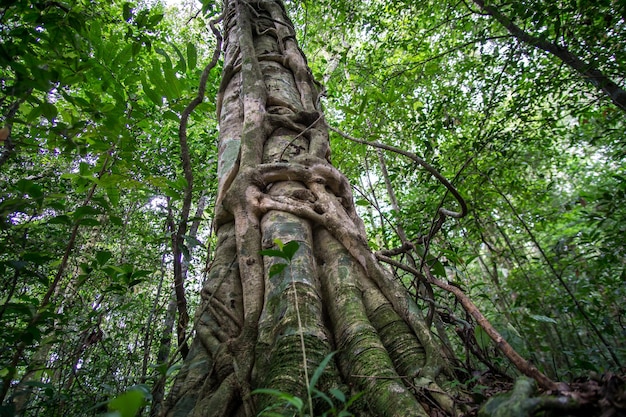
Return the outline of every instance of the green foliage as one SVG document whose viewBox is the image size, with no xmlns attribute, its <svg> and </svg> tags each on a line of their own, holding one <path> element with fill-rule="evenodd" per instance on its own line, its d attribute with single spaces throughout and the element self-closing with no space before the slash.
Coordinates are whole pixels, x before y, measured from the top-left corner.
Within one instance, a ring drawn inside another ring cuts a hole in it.
<svg viewBox="0 0 626 417">
<path fill-rule="evenodd" d="M 532 357 L 541 369 L 558 378 L 592 369 L 600 371 L 616 367 L 609 349 L 625 363 L 623 309 L 617 298 L 623 297 L 624 258 L 623 225 L 624 115 L 587 82 L 545 52 L 511 38 L 504 27 L 469 3 L 432 1 L 417 3 L 401 1 L 354 3 L 341 1 L 299 2 L 295 8 L 300 35 L 315 75 L 323 79 L 329 94 L 325 103 L 328 123 L 358 138 L 385 143 L 419 154 L 455 185 L 470 205 L 470 214 L 462 220 L 448 219 L 439 234 L 411 254 L 416 260 L 437 265 L 437 274 L 461 286 L 524 356 Z M 451 204 L 444 188 L 406 158 L 384 151 L 385 164 L 400 210 L 391 207 L 376 151 L 332 134 L 333 161 L 354 184 L 357 207 L 367 227 L 372 249 L 395 249 L 403 244 L 395 230 L 401 226 L 411 242 L 420 242 L 433 225 L 438 208 Z M 622 5 L 614 2 L 570 2 L 558 6 L 541 0 L 515 2 L 489 2 L 532 35 L 569 48 L 576 56 L 588 61 L 619 84 L 626 72 L 626 61 L 615 54 L 626 36 Z M 434 291 L 442 318 L 456 323 L 466 317 L 451 297 Z M 464 358 L 466 343 L 476 344 L 477 337 L 459 342 L 454 332 L 448 331 L 458 354 Z M 397 270 L 397 278 L 411 288 L 421 287 L 413 275 Z M 480 346 L 494 363 L 498 354 L 489 343 Z M 432 298 L 426 293 L 423 305 L 427 312 Z"/>
<path fill-rule="evenodd" d="M 107 406 L 109 411 L 106 415 L 106 417 L 135 417 L 141 408 L 145 406 L 146 400 L 150 395 L 149 388 L 143 385 L 137 385 L 139 386 L 132 387 L 108 402 Z"/>
<path fill-rule="evenodd" d="M 281 273 L 285 268 L 292 260 L 300 245 L 297 241 L 291 241 L 285 244 L 279 239 L 275 239 L 274 242 L 278 247 L 278 250 L 274 249 L 269 249 L 260 251 L 260 254 L 264 256 L 275 257 L 283 259 L 287 261 L 287 263 L 273 263 L 270 268 L 269 273 L 269 277 L 272 277 Z"/>
<path fill-rule="evenodd" d="M 511 38 L 501 25 L 460 1 L 308 1 L 287 1 L 314 75 L 326 85 L 325 109 L 327 122 L 355 136 L 399 147 L 423 157 L 457 187 L 471 208 L 466 219 L 447 219 L 441 231 L 423 245 L 439 207 L 454 204 L 442 186 L 411 161 L 390 152 L 382 152 L 399 209 L 392 208 L 376 151 L 332 134 L 333 163 L 349 177 L 373 249 L 399 248 L 398 226 L 419 249 L 410 253 L 417 266 L 426 261 L 433 272 L 465 290 L 504 336 L 522 353 L 555 378 L 565 379 L 590 370 L 602 372 L 616 367 L 611 352 L 624 363 L 626 356 L 624 314 L 626 195 L 624 115 L 590 85 L 550 56 Z M 13 384 L 2 412 L 13 413 L 12 393 L 20 379 L 31 394 L 26 415 L 82 416 L 91 405 L 115 399 L 110 412 L 133 413 L 142 391 L 125 391 L 129 385 L 149 380 L 148 369 L 167 377 L 178 368 L 157 361 L 169 294 L 171 222 L 176 223 L 185 187 L 177 138 L 181 113 L 197 91 L 199 77 L 214 45 L 206 33 L 206 19 L 220 12 L 215 1 L 202 1 L 203 16 L 190 7 L 185 17 L 157 2 L 97 1 L 52 2 L 37 0 L 26 2 L 4 2 L 0 8 L 0 284 L 0 345 L 0 378 Z M 624 5 L 616 1 L 524 1 L 490 3 L 532 35 L 563 45 L 621 84 L 626 71 Z M 425 312 L 434 311 L 458 356 L 471 368 L 486 366 L 509 371 L 493 345 L 448 294 L 429 290 L 413 276 L 398 269 L 395 276 L 412 289 Z M 193 205 L 205 194 L 210 202 L 217 186 L 215 96 L 219 87 L 219 71 L 210 72 L 206 99 L 191 116 L 188 132 L 194 178 Z M 204 215 L 197 237 L 184 236 L 182 252 L 193 277 L 186 285 L 193 309 L 204 269 L 199 250 L 213 247 Z M 313 382 L 308 390 L 330 415 L 346 415 L 351 400 L 341 390 L 317 391 Z M 270 277 L 278 277 L 295 257 L 299 243 L 292 241 L 260 253 L 271 258 Z M 273 393 L 282 405 L 297 413 L 310 411 L 287 393 Z M 482 357 L 465 356 L 473 349 Z"/>
<path fill-rule="evenodd" d="M 186 26 L 187 39 L 180 40 L 172 22 L 179 20 L 161 5 L 124 2 L 73 2 L 69 5 L 53 2 L 9 2 L 1 6 L 0 72 L 1 76 L 0 124 L 10 127 L 10 136 L 0 146 L 0 343 L 14 347 L 0 353 L 0 378 L 13 384 L 7 402 L 19 381 L 27 392 L 28 415 L 84 415 L 92 404 L 115 396 L 134 382 L 145 381 L 149 363 L 156 362 L 169 287 L 167 249 L 170 237 L 164 232 L 168 214 L 175 217 L 180 209 L 181 180 L 177 141 L 179 115 L 197 91 L 199 76 L 211 42 L 196 46 L 200 24 Z M 207 138 L 214 134 L 216 122 L 204 115 L 192 115 L 188 136 L 194 161 L 216 160 L 216 146 Z M 193 166 L 198 180 L 208 184 L 203 190 L 194 190 L 194 203 L 215 191 L 215 167 Z M 195 238 L 184 238 L 187 256 L 202 248 L 209 226 Z M 202 261 L 194 257 L 189 264 L 190 274 L 200 275 Z M 130 401 L 135 393 L 119 399 L 122 416 L 132 412 L 120 403 Z M 196 302 L 197 289 L 189 290 L 192 309 Z M 215 92 L 218 84 L 215 74 L 207 91 Z M 102 410 L 91 409 L 90 415 L 100 414 Z"/>
</svg>

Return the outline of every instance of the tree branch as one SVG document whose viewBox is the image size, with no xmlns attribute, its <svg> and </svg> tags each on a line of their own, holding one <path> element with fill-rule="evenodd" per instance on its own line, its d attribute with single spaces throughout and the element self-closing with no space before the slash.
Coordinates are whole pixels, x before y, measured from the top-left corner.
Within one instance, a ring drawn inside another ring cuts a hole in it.
<svg viewBox="0 0 626 417">
<path fill-rule="evenodd" d="M 542 388 L 552 390 L 557 389 L 557 384 L 522 357 L 513 348 L 499 333 L 464 292 L 459 288 L 444 282 L 434 277 L 429 268 L 425 263 L 423 267 L 427 281 L 453 294 L 466 310 L 477 322 L 485 331 L 504 355 L 515 365 L 517 369 L 525 375 L 535 379 Z M 407 265 L 403 265 L 402 268 L 418 277 L 424 277 L 421 273 Z M 379 259 L 395 264 L 391 259 L 377 255 Z"/>
<path fill-rule="evenodd" d="M 329 129 L 349 140 L 359 143 L 377 148 L 386 150 L 400 154 L 409 158 L 420 165 L 440 181 L 457 200 L 461 208 L 461 212 L 457 212 L 446 209 L 442 207 L 439 210 L 440 214 L 456 218 L 463 218 L 467 213 L 467 206 L 465 201 L 453 185 L 433 167 L 421 158 L 415 154 L 390 145 L 383 144 L 378 142 L 372 142 L 359 139 L 351 136 L 334 127 L 329 126 Z"/>
<path fill-rule="evenodd" d="M 622 111 L 626 112 L 626 92 L 611 79 L 603 73 L 592 64 L 584 61 L 574 54 L 567 48 L 532 35 L 522 29 L 501 13 L 494 7 L 485 4 L 484 0 L 472 0 L 478 7 L 490 15 L 503 26 L 515 37 L 519 40 L 551 54 L 558 58 L 610 98 L 613 103 Z"/>
<path fill-rule="evenodd" d="M 178 341 L 183 358 L 188 354 L 188 346 L 182 346 L 186 338 L 185 334 L 189 319 L 184 287 L 184 274 L 181 256 L 182 252 L 183 238 L 187 230 L 187 223 L 191 206 L 193 187 L 193 174 L 191 160 L 187 138 L 187 128 L 189 117 L 193 111 L 204 99 L 208 77 L 210 72 L 216 65 L 221 54 L 222 36 L 214 25 L 222 19 L 223 14 L 208 22 L 216 39 L 216 44 L 211 61 L 205 67 L 201 75 L 197 95 L 187 106 L 182 113 L 178 133 L 183 171 L 186 182 L 183 198 L 183 203 L 180 220 L 176 232 L 172 237 L 172 242 L 174 269 L 174 285 L 179 315 L 177 327 Z"/>
</svg>

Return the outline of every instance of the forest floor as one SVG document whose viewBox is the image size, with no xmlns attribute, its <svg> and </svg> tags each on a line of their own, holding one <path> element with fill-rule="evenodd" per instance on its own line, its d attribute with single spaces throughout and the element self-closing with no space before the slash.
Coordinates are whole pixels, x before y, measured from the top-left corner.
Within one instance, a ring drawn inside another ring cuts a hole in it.
<svg viewBox="0 0 626 417">
<path fill-rule="evenodd" d="M 608 372 L 602 375 L 594 374 L 576 378 L 570 384 L 560 384 L 562 389 L 555 391 L 526 391 L 520 396 L 520 380 L 515 382 L 486 373 L 477 378 L 476 384 L 473 397 L 478 405 L 472 406 L 466 417 L 529 417 L 533 416 L 558 417 L 626 417 L 626 374 L 616 374 Z M 491 410 L 486 410 L 490 401 L 499 405 L 493 406 Z M 500 409 L 494 412 L 495 407 Z"/>
</svg>

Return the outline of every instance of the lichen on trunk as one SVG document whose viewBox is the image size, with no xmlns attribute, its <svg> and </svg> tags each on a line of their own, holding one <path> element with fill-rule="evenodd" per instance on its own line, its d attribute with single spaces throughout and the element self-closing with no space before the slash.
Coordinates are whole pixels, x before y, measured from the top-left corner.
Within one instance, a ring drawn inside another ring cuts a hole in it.
<svg viewBox="0 0 626 417">
<path fill-rule="evenodd" d="M 294 29 L 280 0 L 227 0 L 224 5 L 224 71 L 217 102 L 220 125 L 218 173 L 220 177 L 216 209 L 217 249 L 195 318 L 196 335 L 185 363 L 176 379 L 164 409 L 167 416 L 253 416 L 276 399 L 251 393 L 256 388 L 270 388 L 306 399 L 308 382 L 302 365 L 305 352 L 309 377 L 328 354 L 337 351 L 317 385 L 322 391 L 337 387 L 348 396 L 364 393 L 354 406 L 355 414 L 365 416 L 425 416 L 433 406 L 453 415 L 456 408 L 453 399 L 438 386 L 447 373 L 446 360 L 411 297 L 382 267 L 368 248 L 364 227 L 355 210 L 350 185 L 344 176 L 331 165 L 328 132 L 319 103 L 321 87 L 316 83 L 297 44 Z M 260 251 L 274 247 L 276 242 L 298 241 L 298 250 L 282 273 L 270 275 L 269 269 L 279 259 L 261 255 Z M 319 402 L 316 412 L 324 412 L 325 403 Z"/>
</svg>

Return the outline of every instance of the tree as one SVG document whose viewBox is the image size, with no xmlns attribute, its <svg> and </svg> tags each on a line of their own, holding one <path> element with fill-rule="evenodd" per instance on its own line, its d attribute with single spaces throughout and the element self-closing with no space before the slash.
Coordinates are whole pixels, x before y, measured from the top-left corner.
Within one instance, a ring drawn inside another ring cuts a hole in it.
<svg viewBox="0 0 626 417">
<path fill-rule="evenodd" d="M 452 415 L 459 407 L 453 395 L 442 388 L 445 381 L 454 378 L 451 368 L 452 356 L 431 333 L 422 313 L 404 287 L 390 276 L 368 247 L 364 226 L 356 211 L 347 178 L 331 165 L 328 132 L 320 106 L 321 86 L 315 82 L 302 52 L 297 46 L 294 29 L 280 0 L 252 1 L 226 1 L 224 13 L 225 59 L 217 110 L 220 121 L 219 186 L 215 213 L 218 244 L 197 315 L 195 340 L 171 392 L 166 414 L 170 416 L 195 415 L 254 415 L 272 405 L 273 398 L 253 395 L 258 388 L 309 399 L 308 407 L 321 413 L 327 404 L 318 401 L 312 406 L 310 381 L 316 367 L 333 352 L 337 352 L 319 383 L 320 391 L 340 390 L 363 394 L 358 415 L 419 416 L 432 415 L 434 407 Z M 460 214 L 441 208 L 439 222 Z"/>
</svg>

